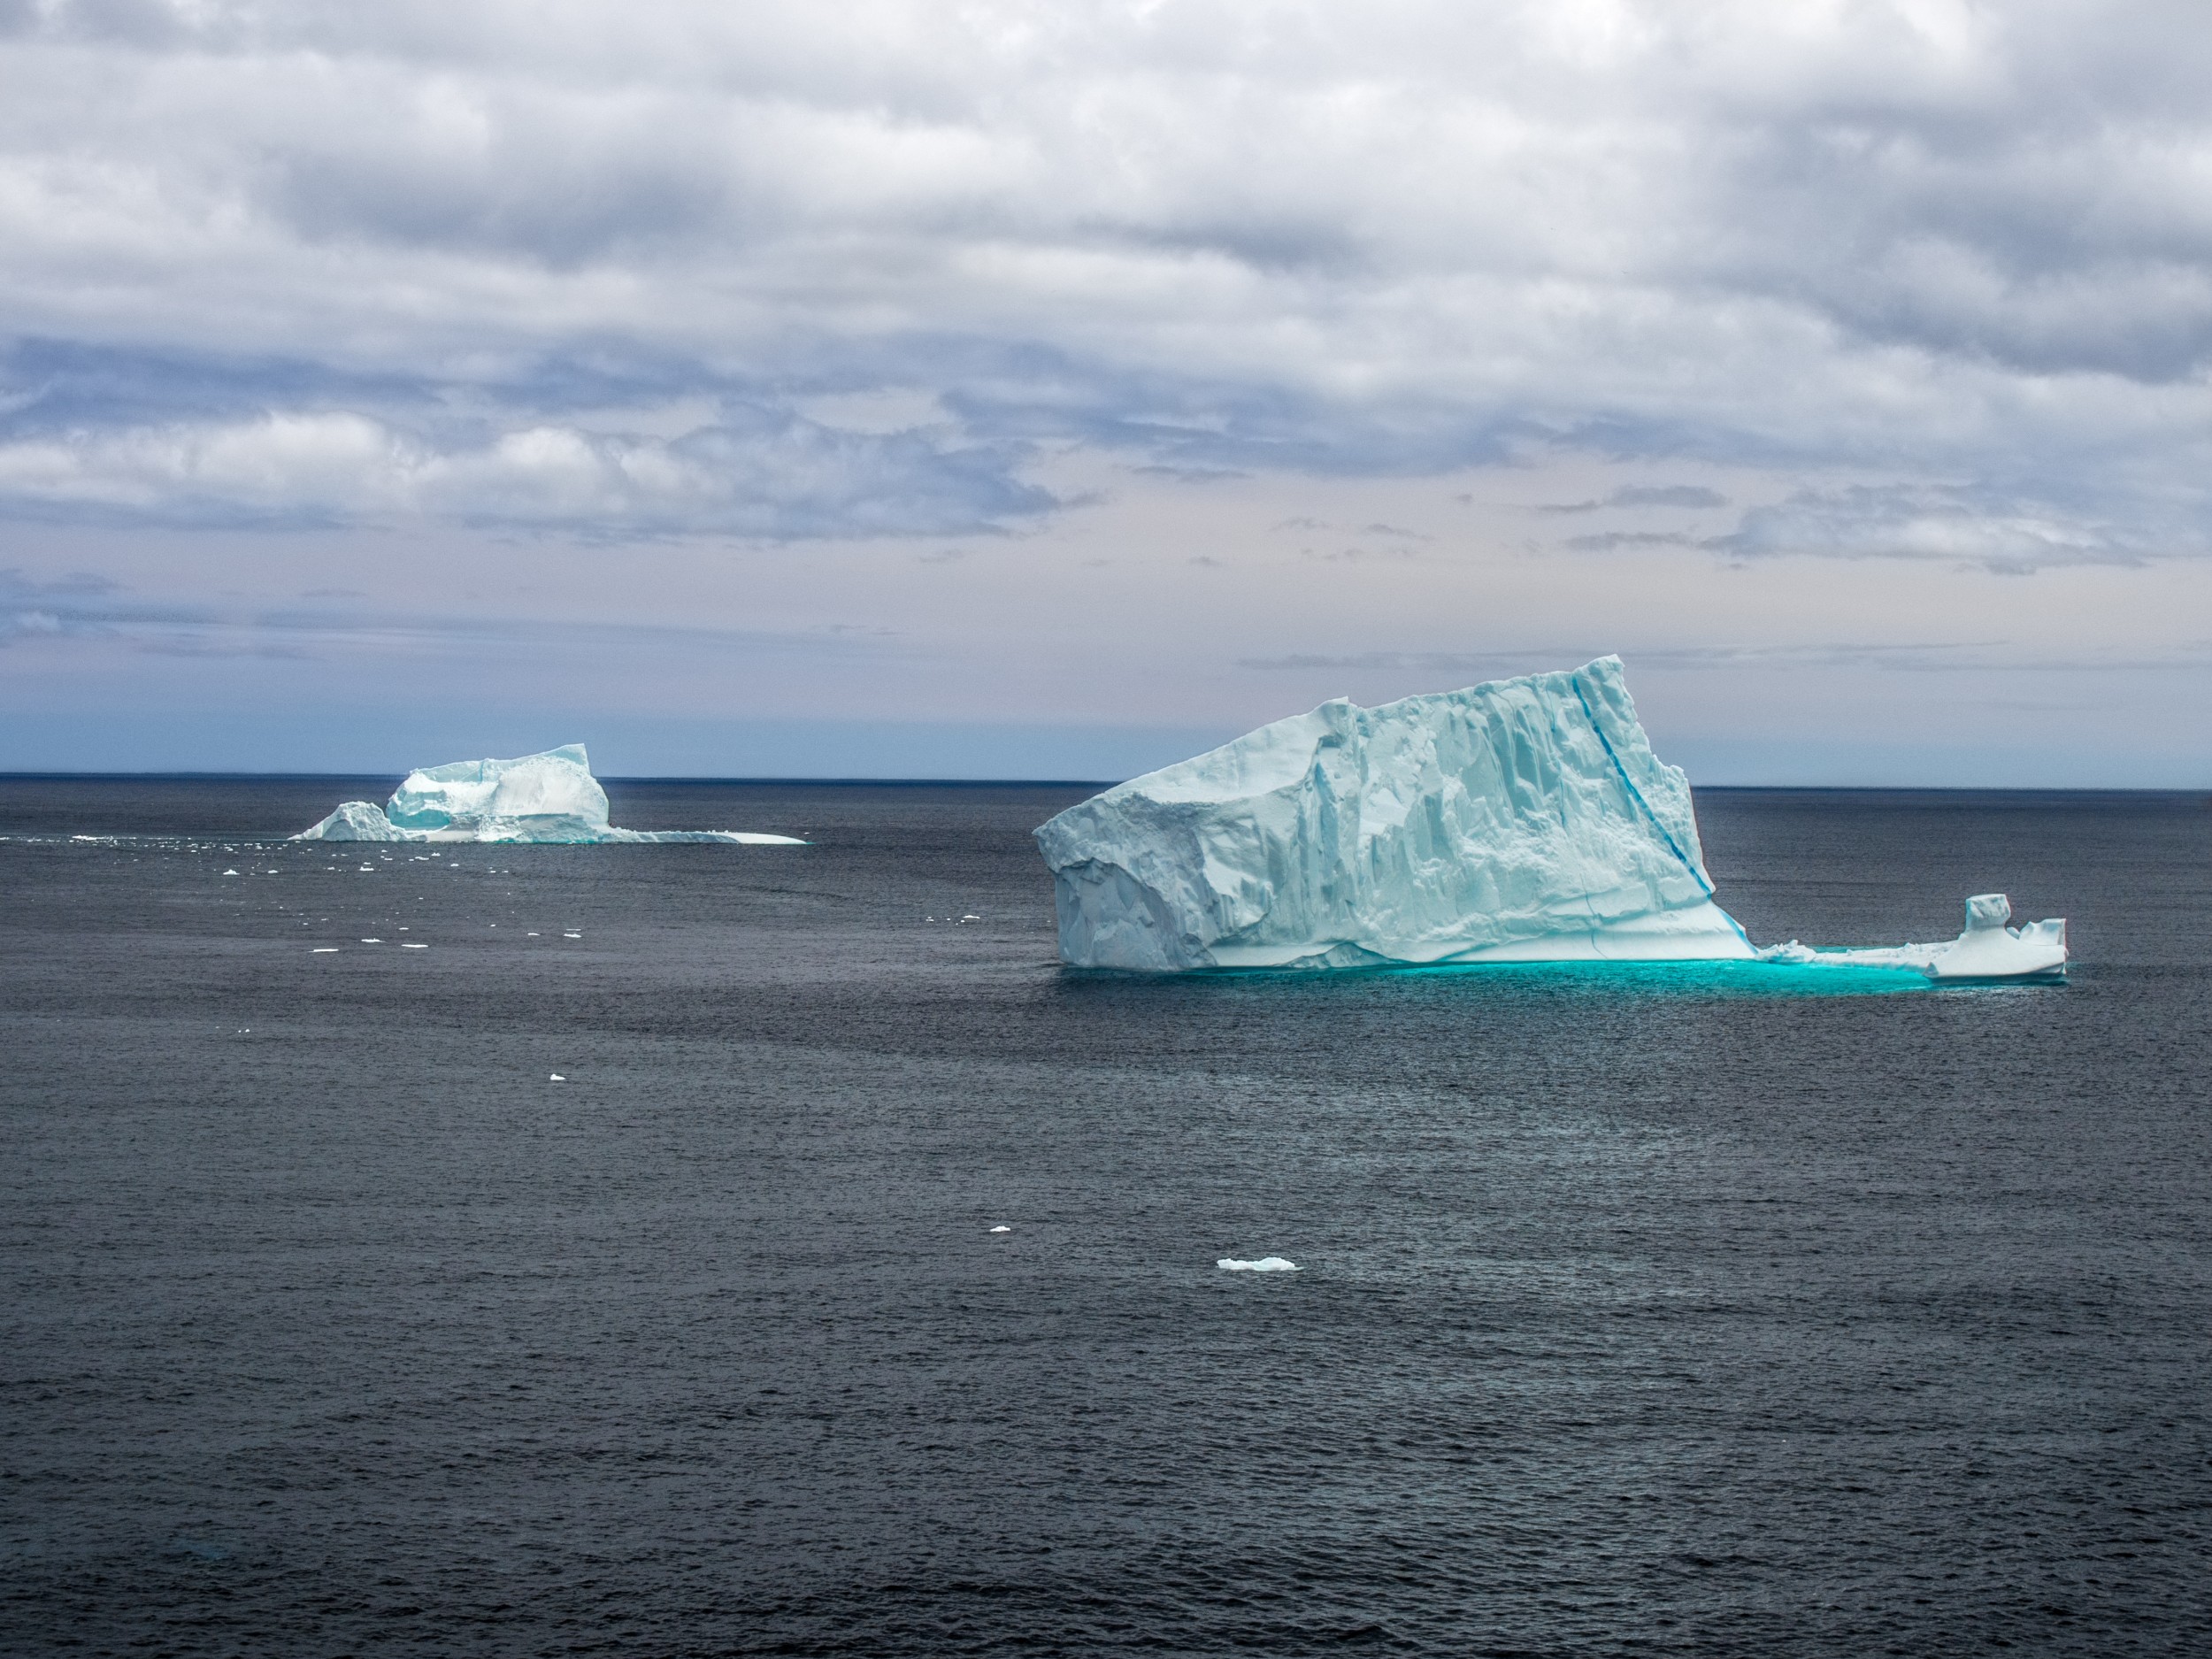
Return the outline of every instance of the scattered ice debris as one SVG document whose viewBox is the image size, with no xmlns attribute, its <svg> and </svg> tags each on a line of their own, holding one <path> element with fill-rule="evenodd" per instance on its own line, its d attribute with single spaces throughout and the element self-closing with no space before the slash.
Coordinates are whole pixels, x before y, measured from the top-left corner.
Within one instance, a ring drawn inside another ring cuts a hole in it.
<svg viewBox="0 0 2212 1659">
<path fill-rule="evenodd" d="M 1010 1227 L 1002 1225 L 992 1227 L 989 1232 L 994 1234 L 1000 1234 L 1010 1233 Z"/>
<path fill-rule="evenodd" d="M 1254 1260 L 1223 1258 L 1217 1260 L 1217 1266 L 1220 1269 L 1234 1271 L 1273 1272 L 1300 1271 L 1293 1262 L 1279 1256 L 1271 1256 Z"/>
<path fill-rule="evenodd" d="M 412 772 L 381 809 L 369 802 L 346 802 L 297 839 L 419 843 L 433 841 L 483 842 L 599 843 L 708 842 L 753 845 L 806 845 L 797 838 L 765 833 L 716 831 L 638 832 L 611 826 L 605 793 L 590 772 L 584 747 L 569 745 L 519 758 L 457 762 Z"/>
<path fill-rule="evenodd" d="M 564 1074 L 555 1072 L 550 1074 L 549 1080 L 555 1082 L 562 1082 L 567 1080 Z"/>
</svg>

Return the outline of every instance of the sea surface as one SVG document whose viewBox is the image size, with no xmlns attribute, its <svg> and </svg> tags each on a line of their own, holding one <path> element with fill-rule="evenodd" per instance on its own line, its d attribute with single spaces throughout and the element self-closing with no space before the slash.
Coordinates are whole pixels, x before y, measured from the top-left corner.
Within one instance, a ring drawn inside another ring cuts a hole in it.
<svg viewBox="0 0 2212 1659">
<path fill-rule="evenodd" d="M 1528 969 L 1142 979 L 1063 972 L 1032 829 L 1082 787 L 614 784 L 616 823 L 803 833 L 811 847 L 376 848 L 275 839 L 395 780 L 11 780 L 0 798 L 0 1652 L 11 1655 L 1324 1654 L 1348 1647 L 1446 1655 L 2205 1655 L 2212 1647 L 2212 803 L 2205 796 L 1701 792 L 1699 810 L 1720 898 L 1760 941 L 1880 944 L 1951 936 L 1969 892 L 2008 890 L 2020 916 L 2067 915 L 2078 962 L 2066 987 L 1917 989 L 1892 975 L 1812 995 L 1800 977 Z M 1278 1255 L 1297 1271 L 1221 1270 Z"/>
</svg>

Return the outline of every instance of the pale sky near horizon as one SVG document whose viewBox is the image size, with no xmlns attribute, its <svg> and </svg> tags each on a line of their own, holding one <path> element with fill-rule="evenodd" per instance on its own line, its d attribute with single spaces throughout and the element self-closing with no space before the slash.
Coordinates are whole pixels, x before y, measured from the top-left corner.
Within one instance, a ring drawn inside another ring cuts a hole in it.
<svg viewBox="0 0 2212 1659">
<path fill-rule="evenodd" d="M 1928 0 L 1304 4 L 622 4 L 603 0 L 0 0 L 0 770 L 396 770 L 580 740 L 604 774 L 1116 777 L 1340 694 L 1371 703 L 1618 651 L 1659 752 L 1701 782 L 2201 787 L 2211 783 L 2212 35 L 2200 4 Z"/>
</svg>

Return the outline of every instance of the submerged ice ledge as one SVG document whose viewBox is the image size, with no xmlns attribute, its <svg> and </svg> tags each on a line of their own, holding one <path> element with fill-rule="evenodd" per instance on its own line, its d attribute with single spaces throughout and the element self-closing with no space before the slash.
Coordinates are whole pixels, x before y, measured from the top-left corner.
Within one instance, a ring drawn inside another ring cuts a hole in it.
<svg viewBox="0 0 2212 1659">
<path fill-rule="evenodd" d="M 1809 950 L 1795 943 L 1762 953 L 1712 896 L 1686 774 L 1657 759 L 1637 718 L 1618 657 L 1606 657 L 1577 670 L 1501 680 L 1367 709 L 1341 699 L 1261 728 L 1215 750 L 1125 783 L 1064 811 L 1035 832 L 1054 880 L 1061 956 L 1071 966 L 1156 972 L 1515 963 L 1779 962 L 1914 970 L 1933 979 L 2044 977 L 2063 972 L 2063 922 L 2007 930 L 2001 895 L 1971 900 L 1968 933 L 1946 944 L 1853 951 Z"/>
<path fill-rule="evenodd" d="M 2011 928 L 2009 899 L 2003 893 L 1973 895 L 1966 901 L 1966 927 L 1955 940 L 1936 943 L 1866 948 L 1807 947 L 1795 941 L 1759 952 L 1762 960 L 1797 965 L 1902 969 L 1919 972 L 1934 980 L 2062 979 L 2069 958 L 2064 918 L 2050 918 Z"/>
<path fill-rule="evenodd" d="M 384 807 L 363 801 L 347 802 L 295 839 L 351 841 L 587 844 L 717 843 L 757 845 L 805 845 L 796 838 L 757 833 L 712 831 L 642 832 L 611 826 L 605 793 L 590 771 L 584 746 L 570 745 L 511 760 L 488 759 L 452 763 L 411 772 Z"/>
</svg>

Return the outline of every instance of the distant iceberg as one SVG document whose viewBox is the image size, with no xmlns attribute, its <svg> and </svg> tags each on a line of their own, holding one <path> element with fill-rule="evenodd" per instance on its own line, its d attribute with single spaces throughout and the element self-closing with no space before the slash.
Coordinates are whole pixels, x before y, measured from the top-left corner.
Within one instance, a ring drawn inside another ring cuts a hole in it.
<svg viewBox="0 0 2212 1659">
<path fill-rule="evenodd" d="M 1267 726 L 1208 753 L 1119 785 L 1064 811 L 1034 832 L 1055 882 L 1060 953 L 1069 965 L 1153 972 L 1532 962 L 1757 961 L 1763 955 L 1712 896 L 1686 774 L 1655 757 L 1627 690 L 1621 660 L 1609 655 L 1575 671 L 1534 674 L 1364 709 L 1344 699 Z M 1910 967 L 1941 978 L 1924 961 L 1873 961 L 1856 952 L 1854 965 Z M 1985 944 L 1945 964 L 1999 960 L 1995 946 Z M 1809 962 L 1842 958 L 1792 946 Z"/>
<path fill-rule="evenodd" d="M 363 801 L 347 802 L 294 840 L 399 842 L 675 843 L 695 842 L 759 845 L 805 845 L 796 838 L 764 833 L 715 831 L 641 832 L 611 826 L 605 793 L 591 772 L 584 746 L 568 745 L 527 757 L 454 762 L 411 772 L 384 807 Z"/>
</svg>

